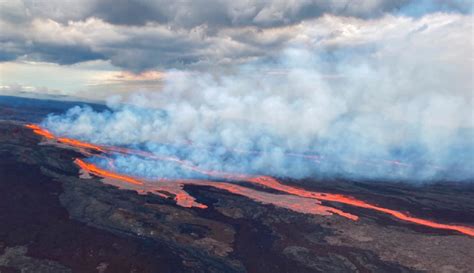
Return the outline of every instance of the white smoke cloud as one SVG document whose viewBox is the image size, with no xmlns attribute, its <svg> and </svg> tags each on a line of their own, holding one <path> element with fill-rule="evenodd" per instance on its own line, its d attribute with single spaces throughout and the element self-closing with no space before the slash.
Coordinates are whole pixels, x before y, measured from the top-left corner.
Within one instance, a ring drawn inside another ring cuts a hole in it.
<svg viewBox="0 0 474 273">
<path fill-rule="evenodd" d="M 158 154 L 174 155 L 189 161 L 202 168 L 274 175 L 296 178 L 316 176 L 417 181 L 431 181 L 439 179 L 470 180 L 474 179 L 474 130 L 472 106 L 472 40 L 465 39 L 471 35 L 472 23 L 468 16 L 453 14 L 433 14 L 416 19 L 388 16 L 376 21 L 330 18 L 325 23 L 340 31 L 319 31 L 309 27 L 301 31 L 290 46 L 276 58 L 245 65 L 231 72 L 167 71 L 163 89 L 155 93 L 137 94 L 129 100 L 111 99 L 111 111 L 98 113 L 88 108 L 73 108 L 64 115 L 48 117 L 43 124 L 56 133 L 102 144 L 140 146 Z M 193 174 L 166 163 L 131 157 L 118 159 L 116 164 L 120 171 L 143 176 L 188 176 Z M 310 153 L 320 158 L 305 158 Z"/>
</svg>

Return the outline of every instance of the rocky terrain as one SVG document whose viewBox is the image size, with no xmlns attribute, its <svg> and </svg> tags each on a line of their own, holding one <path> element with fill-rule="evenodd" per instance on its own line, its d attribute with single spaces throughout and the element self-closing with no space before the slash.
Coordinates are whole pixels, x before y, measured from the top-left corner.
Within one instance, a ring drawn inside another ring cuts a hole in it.
<svg viewBox="0 0 474 273">
<path fill-rule="evenodd" d="M 209 208 L 204 209 L 178 207 L 174 200 L 151 194 L 140 195 L 133 191 L 119 189 L 103 182 L 101 177 L 81 178 L 73 159 L 84 156 L 77 151 L 42 144 L 41 137 L 24 127 L 23 121 L 39 119 L 41 115 L 25 115 L 25 108 L 16 113 L 15 107 L 4 109 L 0 127 L 0 273 L 17 272 L 96 272 L 103 273 L 138 272 L 363 272 L 471 272 L 474 267 L 474 238 L 454 231 L 435 229 L 405 222 L 375 211 L 335 203 L 330 205 L 360 215 L 359 220 L 353 221 L 336 215 L 326 216 L 304 214 L 255 202 L 248 198 L 210 187 L 188 185 L 185 189 Z M 439 222 L 474 226 L 474 187 L 472 183 L 453 184 L 409 185 L 401 183 L 350 181 L 339 180 L 327 181 L 283 181 L 317 191 L 349 194 L 358 198 Z M 44 113 L 36 108 L 35 113 Z"/>
</svg>

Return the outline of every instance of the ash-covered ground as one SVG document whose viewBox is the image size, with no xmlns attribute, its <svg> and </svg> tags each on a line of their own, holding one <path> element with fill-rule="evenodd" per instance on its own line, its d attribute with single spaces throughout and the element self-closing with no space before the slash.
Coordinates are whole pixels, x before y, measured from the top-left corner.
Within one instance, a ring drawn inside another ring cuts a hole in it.
<svg viewBox="0 0 474 273">
<path fill-rule="evenodd" d="M 103 183 L 101 177 L 81 178 L 73 159 L 84 156 L 77 152 L 56 146 L 42 144 L 41 137 L 24 127 L 25 122 L 37 122 L 50 112 L 62 112 L 76 102 L 63 103 L 0 96 L 0 272 L 108 272 L 112 273 L 129 272 L 275 272 L 471 272 L 474 267 L 474 238 L 454 231 L 435 229 L 405 222 L 376 211 L 328 202 L 332 206 L 360 216 L 359 220 L 354 221 L 336 215 L 326 216 L 304 214 L 256 202 L 248 198 L 210 187 L 189 185 L 184 188 L 200 202 L 207 205 L 207 209 L 179 207 L 173 200 L 150 194 L 142 195 Z M 282 181 L 287 184 L 296 184 L 309 190 L 346 194 L 384 207 L 406 212 L 414 216 L 439 222 L 474 227 L 474 183 L 457 184 L 449 182 L 416 186 L 398 183 L 332 180 L 318 181 L 308 179 L 300 181 Z"/>
</svg>

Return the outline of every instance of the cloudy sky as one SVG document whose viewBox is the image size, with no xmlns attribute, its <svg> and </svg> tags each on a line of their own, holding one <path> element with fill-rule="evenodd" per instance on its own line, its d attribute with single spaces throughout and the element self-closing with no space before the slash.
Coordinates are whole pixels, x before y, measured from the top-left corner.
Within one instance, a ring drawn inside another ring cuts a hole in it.
<svg viewBox="0 0 474 273">
<path fill-rule="evenodd" d="M 163 78 L 171 70 L 207 71 L 211 73 L 229 73 L 248 64 L 261 63 L 271 64 L 290 48 L 303 48 L 310 52 L 315 52 L 326 61 L 336 57 L 339 63 L 348 54 L 369 58 L 381 54 L 408 52 L 413 56 L 418 55 L 409 48 L 420 50 L 422 56 L 427 50 L 434 54 L 429 56 L 447 64 L 465 67 L 460 71 L 462 80 L 472 77 L 472 3 L 468 0 L 285 0 L 280 1 L 256 0 L 228 1 L 222 0 L 180 1 L 122 0 L 0 0 L 0 93 L 31 92 L 102 99 L 113 93 L 121 93 L 137 90 L 160 90 Z M 327 77 L 344 77 L 327 69 Z M 400 47 L 390 48 L 393 40 Z M 433 50 L 429 45 L 433 43 L 440 44 Z M 279 71 L 264 71 L 261 73 L 279 73 Z M 400 41 L 407 41 L 402 46 Z"/>
</svg>

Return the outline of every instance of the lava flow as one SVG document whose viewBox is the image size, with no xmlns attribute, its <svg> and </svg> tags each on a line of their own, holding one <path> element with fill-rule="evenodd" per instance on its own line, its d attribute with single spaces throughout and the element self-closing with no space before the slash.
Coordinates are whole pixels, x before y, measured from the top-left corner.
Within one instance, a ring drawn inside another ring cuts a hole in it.
<svg viewBox="0 0 474 273">
<path fill-rule="evenodd" d="M 98 176 L 111 178 L 121 180 L 125 182 L 130 183 L 136 185 L 143 185 L 143 182 L 140 181 L 136 179 L 123 175 L 118 174 L 101 169 L 91 163 L 87 163 L 79 159 L 76 159 L 75 162 L 78 166 L 85 170 Z"/>
<path fill-rule="evenodd" d="M 40 127 L 40 126 L 33 124 L 29 124 L 25 127 L 32 129 L 34 133 L 35 133 L 48 139 L 53 140 L 54 140 L 60 143 L 78 148 L 81 148 L 88 149 L 100 152 L 106 152 L 99 146 L 95 145 L 77 140 L 69 138 L 62 137 L 58 137 L 53 134 L 47 130 Z"/>
<path fill-rule="evenodd" d="M 224 179 L 224 182 L 194 179 L 164 179 L 150 180 L 137 178 L 117 173 L 113 171 L 103 169 L 91 163 L 86 162 L 80 159 L 74 161 L 83 171 L 111 180 L 110 183 L 123 188 L 133 189 L 140 193 L 152 193 L 164 197 L 173 197 L 178 205 L 185 207 L 207 208 L 207 206 L 198 202 L 182 188 L 186 185 L 194 185 L 211 187 L 227 191 L 234 194 L 245 196 L 260 203 L 269 204 L 289 209 L 297 212 L 322 215 L 328 215 L 337 214 L 352 220 L 358 220 L 358 216 L 343 211 L 335 208 L 323 205 L 320 201 L 335 202 L 356 207 L 368 209 L 383 213 L 404 221 L 428 227 L 456 231 L 474 237 L 474 228 L 465 226 L 443 224 L 419 218 L 413 217 L 398 211 L 374 205 L 350 196 L 338 194 L 314 192 L 300 188 L 283 184 L 269 176 L 254 176 L 243 174 L 237 174 L 201 169 L 188 162 L 175 157 L 159 156 L 148 152 L 112 146 L 99 146 L 68 138 L 58 137 L 37 125 L 30 124 L 26 126 L 31 129 L 37 134 L 54 141 L 75 148 L 91 150 L 105 154 L 116 153 L 137 155 L 152 160 L 163 160 L 178 164 L 182 167 L 218 179 Z M 265 192 L 235 184 L 235 182 L 244 182 L 279 191 L 279 194 Z M 116 181 L 125 182 L 120 184 Z"/>
<path fill-rule="evenodd" d="M 357 216 L 342 211 L 334 208 L 322 205 L 320 201 L 289 194 L 274 194 L 260 191 L 227 182 L 222 182 L 194 179 L 165 179 L 147 180 L 145 179 L 139 180 L 130 176 L 120 175 L 108 170 L 102 169 L 91 163 L 87 163 L 80 159 L 76 159 L 75 162 L 82 170 L 95 175 L 109 179 L 120 180 L 128 184 L 118 185 L 120 188 L 132 189 L 142 194 L 149 193 L 157 194 L 164 197 L 173 196 L 178 205 L 185 207 L 207 208 L 207 206 L 198 202 L 183 189 L 184 185 L 194 185 L 211 187 L 227 191 L 237 195 L 245 196 L 255 201 L 265 204 L 271 204 L 276 206 L 286 208 L 298 212 L 311 214 L 326 215 L 336 214 L 354 220 L 358 220 Z M 114 181 L 108 181 L 110 183 L 115 185 Z"/>
</svg>

